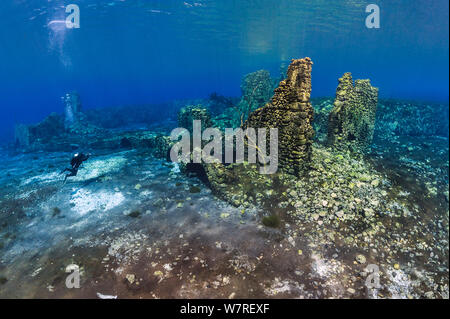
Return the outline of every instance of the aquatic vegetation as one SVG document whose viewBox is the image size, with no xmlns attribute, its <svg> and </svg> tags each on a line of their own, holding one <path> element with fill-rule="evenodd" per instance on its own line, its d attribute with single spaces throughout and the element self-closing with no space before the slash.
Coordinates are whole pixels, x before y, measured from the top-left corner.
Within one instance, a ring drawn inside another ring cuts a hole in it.
<svg viewBox="0 0 450 319">
<path fill-rule="evenodd" d="M 375 125 L 376 113 L 378 98 L 378 89 L 371 86 L 369 80 L 357 80 L 353 82 L 351 73 L 346 73 L 339 80 L 339 84 L 336 93 L 336 97 L 333 110 L 330 112 L 328 128 L 328 143 L 335 147 L 348 148 L 354 151 L 366 151 L 372 143 Z"/>
<path fill-rule="evenodd" d="M 261 219 L 263 220 L 261 220 L 264 226 L 274 228 L 278 228 L 281 224 L 281 218 L 276 214 L 271 214 L 273 215 L 265 216 Z"/>
<path fill-rule="evenodd" d="M 199 193 L 201 192 L 201 188 L 197 186 L 192 186 L 189 188 L 189 192 L 192 193 Z"/>
<path fill-rule="evenodd" d="M 437 136 L 448 137 L 449 131 L 449 105 L 445 103 L 410 101 L 406 101 L 390 99 L 380 99 L 378 106 L 377 117 L 375 128 L 375 135 L 387 139 L 394 139 L 400 136 Z"/>
<path fill-rule="evenodd" d="M 226 97 L 215 92 L 213 92 L 209 97 L 207 105 L 212 115 L 216 116 L 217 115 L 221 115 L 234 107 L 235 103 L 234 99 L 230 97 Z"/>
<path fill-rule="evenodd" d="M 400 137 L 427 137 L 438 136 L 447 137 L 449 130 L 449 119 L 448 112 L 449 108 L 448 104 L 442 103 L 414 101 L 407 101 L 379 98 L 377 108 L 374 132 L 374 138 L 380 140 L 386 140 L 386 143 L 397 140 Z M 334 99 L 329 98 L 314 98 L 312 102 L 314 109 L 314 119 L 313 124 L 316 135 L 318 141 L 323 142 L 327 141 L 328 137 L 328 124 L 330 113 L 333 108 Z"/>
<path fill-rule="evenodd" d="M 330 98 L 313 98 L 311 100 L 314 111 L 313 127 L 315 132 L 315 137 L 316 141 L 323 143 L 327 142 L 328 125 L 330 113 L 333 108 L 333 100 Z"/>
</svg>

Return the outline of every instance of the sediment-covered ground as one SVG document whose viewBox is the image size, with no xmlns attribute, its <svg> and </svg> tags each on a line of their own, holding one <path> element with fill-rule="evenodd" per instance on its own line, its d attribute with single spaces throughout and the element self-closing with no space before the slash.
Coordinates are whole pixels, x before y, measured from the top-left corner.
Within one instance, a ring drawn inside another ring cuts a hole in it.
<svg viewBox="0 0 450 319">
<path fill-rule="evenodd" d="M 199 178 L 181 173 L 177 165 L 152 156 L 147 151 L 138 149 L 95 152 L 80 170 L 78 176 L 64 183 L 60 170 L 67 166 L 71 153 L 38 152 L 11 156 L 2 153 L 0 170 L 0 298 L 67 298 L 71 297 L 98 298 L 107 296 L 121 298 L 442 298 L 448 298 L 448 140 L 436 136 L 392 141 L 377 140 L 370 156 L 360 157 L 334 152 L 320 144 L 314 144 L 312 166 L 307 176 L 295 179 L 284 176 L 265 190 L 257 190 L 261 195 L 251 204 L 246 197 L 235 194 L 235 207 L 221 200 Z M 66 289 L 66 267 L 71 264 L 80 265 L 81 281 L 79 289 Z M 376 288 L 367 288 L 368 265 L 379 267 L 380 285 Z M 276 228 L 264 226 L 262 216 L 280 216 L 280 224 Z"/>
</svg>

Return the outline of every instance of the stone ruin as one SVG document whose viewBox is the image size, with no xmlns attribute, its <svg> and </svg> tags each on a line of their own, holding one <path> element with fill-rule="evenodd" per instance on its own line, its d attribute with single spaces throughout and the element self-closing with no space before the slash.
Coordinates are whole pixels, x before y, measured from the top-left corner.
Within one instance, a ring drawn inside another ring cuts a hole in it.
<svg viewBox="0 0 450 319">
<path fill-rule="evenodd" d="M 70 133 L 74 132 L 82 136 L 86 133 L 92 133 L 96 129 L 85 120 L 85 116 L 81 111 L 81 103 L 79 95 L 74 92 L 65 95 L 62 99 L 64 106 L 64 115 L 53 113 L 37 124 L 29 125 L 20 124 L 15 126 L 15 141 L 14 145 L 16 149 L 31 151 L 47 149 L 62 149 L 67 148 L 65 144 L 75 143 L 79 142 L 70 138 Z"/>
<path fill-rule="evenodd" d="M 211 116 L 209 110 L 201 105 L 189 105 L 180 109 L 177 115 L 177 121 L 179 127 L 186 128 L 192 135 L 193 129 L 193 120 L 197 120 L 201 121 L 202 130 L 209 128 L 213 126 L 213 124 L 211 120 Z"/>
<path fill-rule="evenodd" d="M 270 128 L 278 128 L 278 173 L 273 175 L 260 174 L 258 164 L 240 163 L 225 165 L 219 162 L 202 164 L 208 184 L 215 194 L 236 206 L 243 204 L 247 201 L 251 202 L 269 192 L 272 184 L 285 173 L 297 176 L 301 176 L 308 169 L 312 153 L 312 147 L 314 132 L 312 127 L 313 109 L 310 102 L 312 61 L 309 57 L 304 59 L 292 60 L 287 73 L 287 77 L 279 83 L 270 102 L 251 113 L 248 119 L 242 126 L 244 130 L 250 127 L 255 129 L 262 128 L 267 128 L 266 145 L 270 145 Z M 248 150 L 249 142 L 247 138 L 246 150 Z"/>
<path fill-rule="evenodd" d="M 334 106 L 329 115 L 328 130 L 328 144 L 339 149 L 347 149 L 358 152 L 358 151 L 365 152 L 370 146 L 372 142 L 374 133 L 377 104 L 378 104 L 378 88 L 372 87 L 369 80 L 357 80 L 353 82 L 351 73 L 346 73 L 339 80 L 339 84 L 337 88 Z"/>
<path fill-rule="evenodd" d="M 26 125 L 22 124 L 16 125 L 15 130 L 15 148 L 29 149 L 38 148 L 37 144 L 43 144 L 50 143 L 52 139 L 65 133 L 65 131 L 63 118 L 58 114 L 52 113 L 40 123 L 32 125 Z"/>
<path fill-rule="evenodd" d="M 280 169 L 287 173 L 294 175 L 299 175 L 307 168 L 311 155 L 311 148 L 313 141 L 314 131 L 312 126 L 313 114 L 313 109 L 310 101 L 311 87 L 311 82 L 312 60 L 307 57 L 303 59 L 292 60 L 287 73 L 287 78 L 281 81 L 274 95 L 269 103 L 253 112 L 249 117 L 243 127 L 262 128 L 278 128 L 279 158 L 279 165 Z M 269 145 L 269 139 L 266 144 Z"/>
<path fill-rule="evenodd" d="M 255 72 L 247 74 L 242 80 L 241 87 L 242 97 L 236 108 L 235 112 L 233 114 L 234 119 L 233 120 L 234 127 L 240 127 L 248 118 L 251 113 L 257 109 L 264 106 L 270 99 L 273 94 L 274 85 L 275 81 L 271 77 L 269 71 L 265 70 L 260 70 Z"/>
</svg>

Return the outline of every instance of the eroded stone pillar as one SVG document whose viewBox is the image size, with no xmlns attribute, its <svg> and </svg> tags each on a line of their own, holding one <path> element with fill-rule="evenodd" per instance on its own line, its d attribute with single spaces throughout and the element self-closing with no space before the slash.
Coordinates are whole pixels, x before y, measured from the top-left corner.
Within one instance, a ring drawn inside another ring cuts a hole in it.
<svg viewBox="0 0 450 319">
<path fill-rule="evenodd" d="M 250 114 L 249 118 L 244 125 L 244 128 L 250 127 L 255 128 L 278 128 L 278 140 L 279 166 L 281 170 L 290 174 L 299 175 L 307 169 L 311 156 L 311 146 L 313 141 L 314 131 L 312 126 L 313 114 L 313 109 L 310 102 L 312 61 L 307 57 L 302 59 L 292 60 L 287 73 L 287 78 L 281 81 L 270 102 L 263 107 Z M 270 145 L 268 139 L 266 145 Z"/>
</svg>

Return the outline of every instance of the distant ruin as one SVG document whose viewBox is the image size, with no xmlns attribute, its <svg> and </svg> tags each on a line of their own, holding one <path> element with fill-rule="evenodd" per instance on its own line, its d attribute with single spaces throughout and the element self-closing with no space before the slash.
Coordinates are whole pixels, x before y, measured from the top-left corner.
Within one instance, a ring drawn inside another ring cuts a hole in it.
<svg viewBox="0 0 450 319">
<path fill-rule="evenodd" d="M 328 131 L 328 141 L 329 145 L 339 148 L 349 149 L 352 151 L 366 151 L 372 142 L 374 133 L 376 112 L 378 101 L 378 88 L 372 87 L 369 80 L 357 80 L 353 82 L 351 73 L 346 73 L 339 80 L 339 84 L 337 88 L 334 106 L 329 116 Z"/>
</svg>

